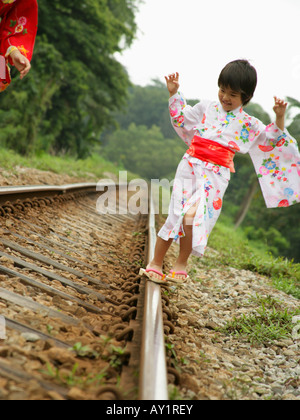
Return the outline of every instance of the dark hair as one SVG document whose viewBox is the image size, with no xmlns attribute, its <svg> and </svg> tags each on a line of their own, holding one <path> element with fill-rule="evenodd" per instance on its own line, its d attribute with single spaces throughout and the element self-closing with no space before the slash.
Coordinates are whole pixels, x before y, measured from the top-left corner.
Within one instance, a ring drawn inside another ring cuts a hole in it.
<svg viewBox="0 0 300 420">
<path fill-rule="evenodd" d="M 242 98 L 243 106 L 247 105 L 253 97 L 257 84 L 257 73 L 255 68 L 246 60 L 235 60 L 226 65 L 222 71 L 219 77 L 218 84 L 219 87 L 230 87 L 233 91 L 240 92 Z"/>
</svg>

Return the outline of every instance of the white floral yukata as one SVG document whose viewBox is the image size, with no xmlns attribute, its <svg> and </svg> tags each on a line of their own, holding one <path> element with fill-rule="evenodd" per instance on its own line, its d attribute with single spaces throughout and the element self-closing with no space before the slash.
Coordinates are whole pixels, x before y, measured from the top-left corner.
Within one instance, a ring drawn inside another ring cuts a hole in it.
<svg viewBox="0 0 300 420">
<path fill-rule="evenodd" d="M 249 153 L 255 168 L 266 204 L 268 208 L 281 207 L 286 207 L 300 202 L 300 155 L 296 140 L 289 133 L 286 129 L 282 131 L 273 123 L 267 126 L 257 119 L 246 114 L 242 107 L 226 113 L 220 103 L 204 100 L 193 107 L 187 105 L 186 101 L 182 94 L 178 92 L 169 101 L 171 120 L 175 130 L 189 147 L 195 135 L 218 143 L 234 151 L 244 154 Z M 221 212 L 223 197 L 230 179 L 230 168 L 203 161 L 186 153 L 178 166 L 171 199 L 168 218 L 158 235 L 166 241 L 172 238 L 179 243 L 180 238 L 184 236 L 183 219 L 188 210 L 194 205 L 198 205 L 196 215 L 193 222 L 193 255 L 203 256 L 207 246 L 208 238 Z"/>
</svg>

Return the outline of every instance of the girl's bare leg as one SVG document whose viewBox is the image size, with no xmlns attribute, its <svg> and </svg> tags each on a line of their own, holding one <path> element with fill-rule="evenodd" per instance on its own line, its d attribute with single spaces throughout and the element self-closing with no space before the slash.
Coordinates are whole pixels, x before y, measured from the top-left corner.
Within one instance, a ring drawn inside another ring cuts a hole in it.
<svg viewBox="0 0 300 420">
<path fill-rule="evenodd" d="M 162 272 L 163 267 L 163 263 L 165 256 L 173 241 L 173 239 L 168 239 L 170 240 L 166 241 L 159 237 L 157 237 L 157 241 L 156 244 L 154 257 L 150 264 L 147 267 L 147 269 L 154 269 L 159 271 Z M 160 278 L 159 274 L 153 273 L 153 277 L 159 279 L 161 279 Z"/>
<path fill-rule="evenodd" d="M 194 218 L 196 214 L 198 206 L 197 202 L 186 214 L 183 221 L 183 224 L 185 235 L 186 236 L 180 239 L 180 250 L 179 255 L 172 269 L 177 272 L 182 271 L 186 271 L 187 263 L 192 251 L 193 233 L 193 224 Z M 179 275 L 175 277 L 183 281 L 185 278 L 185 276 Z"/>
<path fill-rule="evenodd" d="M 189 257 L 192 251 L 193 231 L 193 223 L 198 207 L 198 203 L 195 203 L 186 214 L 183 221 L 183 225 L 185 233 L 185 237 L 180 239 L 180 252 L 176 262 L 173 268 L 174 271 L 185 271 L 186 269 Z M 147 267 L 162 272 L 164 258 L 173 241 L 173 238 L 166 241 L 158 237 L 156 242 L 155 253 L 154 257 L 152 261 Z M 185 276 L 179 275 L 175 277 L 184 280 Z M 154 273 L 153 276 L 159 280 L 160 276 Z"/>
</svg>

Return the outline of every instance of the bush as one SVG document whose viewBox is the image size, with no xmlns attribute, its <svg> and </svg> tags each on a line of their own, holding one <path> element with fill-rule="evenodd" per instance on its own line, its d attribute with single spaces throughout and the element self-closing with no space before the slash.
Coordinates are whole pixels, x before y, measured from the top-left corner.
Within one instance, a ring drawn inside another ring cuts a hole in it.
<svg viewBox="0 0 300 420">
<path fill-rule="evenodd" d="M 275 227 L 271 227 L 267 230 L 261 228 L 257 229 L 253 226 L 247 226 L 244 230 L 248 239 L 254 240 L 258 240 L 263 242 L 269 247 L 271 252 L 276 255 L 280 255 L 286 251 L 290 246 L 290 244 L 288 240 L 282 236 L 282 235 Z"/>
</svg>

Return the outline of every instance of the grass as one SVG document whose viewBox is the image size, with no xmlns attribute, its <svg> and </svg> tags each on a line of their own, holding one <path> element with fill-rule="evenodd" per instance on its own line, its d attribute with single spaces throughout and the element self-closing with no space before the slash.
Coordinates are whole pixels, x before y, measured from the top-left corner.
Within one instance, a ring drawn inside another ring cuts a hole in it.
<svg viewBox="0 0 300 420">
<path fill-rule="evenodd" d="M 256 311 L 248 315 L 243 315 L 239 318 L 234 318 L 233 321 L 228 322 L 226 326 L 219 331 L 239 337 L 243 337 L 252 344 L 255 343 L 267 345 L 272 342 L 291 338 L 294 326 L 293 322 L 293 318 L 300 315 L 300 309 L 293 311 L 289 311 L 282 306 L 278 301 L 269 296 L 266 298 L 262 298 L 258 296 L 257 301 L 260 305 Z"/>
<path fill-rule="evenodd" d="M 81 178 L 84 180 L 94 180 L 95 182 L 103 178 L 107 178 L 106 173 L 111 173 L 119 177 L 119 171 L 123 169 L 118 167 L 113 163 L 107 161 L 99 154 L 95 154 L 85 159 L 76 159 L 70 156 L 54 156 L 43 153 L 38 155 L 28 156 L 21 156 L 12 151 L 5 149 L 0 149 L 0 168 L 14 173 L 17 166 L 32 168 L 44 171 L 50 171 L 56 174 L 61 174 Z M 134 174 L 128 173 L 128 181 L 138 176 Z"/>
<path fill-rule="evenodd" d="M 267 246 L 261 242 L 248 240 L 242 229 L 235 230 L 231 220 L 225 216 L 221 216 L 209 240 L 209 246 L 219 253 L 217 256 L 213 253 L 208 253 L 206 257 L 198 260 L 198 264 L 210 268 L 215 268 L 216 263 L 220 266 L 229 266 L 241 270 L 247 270 L 261 274 L 269 278 L 274 287 L 291 295 L 300 300 L 300 264 L 295 264 L 294 262 L 282 257 L 274 257 Z M 255 343 L 266 345 L 275 341 L 291 338 L 294 326 L 293 318 L 300 315 L 300 309 L 292 311 L 288 311 L 283 303 L 280 302 L 270 296 L 266 297 L 256 296 L 256 298 L 252 298 L 252 304 L 255 303 L 258 307 L 250 313 L 234 319 L 227 323 L 225 327 L 218 331 L 245 339 L 251 343 Z"/>
<path fill-rule="evenodd" d="M 106 376 L 108 375 L 105 369 L 99 373 L 88 373 L 90 374 L 82 373 L 78 373 L 79 367 L 78 363 L 75 363 L 71 370 L 63 369 L 63 371 L 58 368 L 53 366 L 48 362 L 46 364 L 47 369 L 40 371 L 45 375 L 50 377 L 61 385 L 69 387 L 73 387 L 75 386 L 85 388 L 92 384 L 98 387 L 104 385 Z"/>
<path fill-rule="evenodd" d="M 99 352 L 94 350 L 89 345 L 84 345 L 80 342 L 75 343 L 73 347 L 69 348 L 67 351 L 74 353 L 78 361 L 73 365 L 71 370 L 65 368 L 63 365 L 57 366 L 49 362 L 46 362 L 46 369 L 42 369 L 41 373 L 51 378 L 61 385 L 68 387 L 76 386 L 85 389 L 93 384 L 96 387 L 105 385 L 107 379 L 112 379 L 113 376 L 118 383 L 121 370 L 124 363 L 128 363 L 128 353 L 121 347 L 116 346 L 111 343 L 112 338 L 110 337 L 101 336 L 98 342 Z M 85 363 L 81 363 L 82 358 L 85 362 L 88 359 L 107 361 L 107 366 L 98 371 L 100 364 L 95 364 L 95 368 L 93 365 Z"/>
<path fill-rule="evenodd" d="M 229 218 L 222 215 L 211 235 L 209 242 L 209 246 L 218 252 L 218 265 L 228 266 L 240 269 L 248 270 L 269 277 L 274 287 L 300 299 L 300 265 L 283 257 L 274 257 L 267 246 L 263 242 L 249 240 L 241 228 L 236 230 L 233 224 Z M 208 255 L 203 259 L 199 259 L 199 266 L 204 265 L 208 267 L 215 267 L 216 261 L 216 255 Z"/>
</svg>

